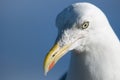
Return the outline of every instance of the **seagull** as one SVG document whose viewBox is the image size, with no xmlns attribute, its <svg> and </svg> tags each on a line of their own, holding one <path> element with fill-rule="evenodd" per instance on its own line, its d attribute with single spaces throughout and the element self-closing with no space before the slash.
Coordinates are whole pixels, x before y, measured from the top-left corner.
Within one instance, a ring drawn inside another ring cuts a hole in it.
<svg viewBox="0 0 120 80">
<path fill-rule="evenodd" d="M 56 40 L 55 41 L 54 45 L 50 50 L 46 56 L 44 62 L 44 71 L 47 76 L 48 71 L 50 71 L 58 61 L 59 60 L 66 54 L 71 51 L 71 58 L 69 68 L 66 75 L 66 79 L 64 80 L 120 80 L 120 43 L 118 38 L 114 32 L 107 18 L 103 12 L 99 8 L 92 4 L 87 2 L 78 2 L 80 3 L 75 3 L 69 6 L 59 13 L 56 19 L 56 25 L 58 29 L 58 36 Z"/>
</svg>

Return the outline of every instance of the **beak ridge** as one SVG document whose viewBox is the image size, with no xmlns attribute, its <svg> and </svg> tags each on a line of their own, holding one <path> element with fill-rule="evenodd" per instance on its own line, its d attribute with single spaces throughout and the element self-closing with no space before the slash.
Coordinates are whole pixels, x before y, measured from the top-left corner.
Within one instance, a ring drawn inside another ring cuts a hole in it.
<svg viewBox="0 0 120 80">
<path fill-rule="evenodd" d="M 69 51 L 69 46 L 70 48 L 71 44 L 63 45 L 65 46 L 60 47 L 58 43 L 54 45 L 51 49 L 46 56 L 44 60 L 44 72 L 46 76 L 48 72 L 49 71 L 53 68 L 57 61 Z"/>
</svg>

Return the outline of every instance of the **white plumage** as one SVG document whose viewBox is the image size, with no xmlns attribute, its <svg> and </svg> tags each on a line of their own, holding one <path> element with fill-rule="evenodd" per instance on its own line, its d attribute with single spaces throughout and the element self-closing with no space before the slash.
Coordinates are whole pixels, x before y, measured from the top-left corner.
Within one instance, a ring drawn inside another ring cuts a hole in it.
<svg viewBox="0 0 120 80">
<path fill-rule="evenodd" d="M 95 6 L 89 3 L 76 3 L 63 10 L 58 16 L 56 22 L 57 25 L 59 30 L 65 30 L 64 32 L 66 32 L 66 30 L 64 29 L 67 29 L 69 30 L 67 35 L 70 39 L 66 38 L 69 40 L 61 40 L 64 41 L 67 43 L 72 40 L 73 36 L 70 35 L 74 35 L 74 37 L 78 36 L 80 35 L 74 33 L 80 33 L 77 31 L 71 28 L 78 26 L 83 22 L 85 21 L 89 21 L 89 29 L 85 31 L 80 30 L 84 33 L 82 33 L 85 38 L 83 42 L 74 44 L 76 46 L 70 50 L 74 49 L 71 58 L 70 65 L 66 80 L 120 80 L 120 44 L 118 39 L 112 29 L 106 17 L 102 11 Z M 69 27 L 71 29 L 68 29 Z M 79 44 L 80 46 L 77 45 Z M 84 48 L 81 48 L 82 47 Z"/>
<path fill-rule="evenodd" d="M 57 17 L 56 21 L 56 25 L 58 28 L 59 32 L 58 37 L 56 41 L 60 47 L 60 48 L 66 46 L 64 45 L 68 45 L 68 46 L 62 49 L 61 53 L 59 53 L 59 47 L 57 52 L 56 50 L 54 55 L 60 55 L 60 58 L 62 53 L 62 56 L 69 51 L 72 51 L 70 66 L 67 75 L 66 80 L 120 80 L 120 44 L 119 40 L 112 29 L 106 17 L 102 11 L 91 3 L 76 3 L 72 5 L 71 5 L 62 11 Z M 51 50 L 50 54 L 53 54 L 54 52 L 52 51 Z M 45 63 L 46 66 L 50 65 L 48 64 L 50 63 Z M 44 62 L 50 62 L 48 59 Z M 51 61 L 55 59 L 54 58 L 52 59 L 51 57 Z M 47 73 L 47 71 L 49 70 L 45 69 Z M 56 62 L 58 60 L 57 58 Z"/>
</svg>

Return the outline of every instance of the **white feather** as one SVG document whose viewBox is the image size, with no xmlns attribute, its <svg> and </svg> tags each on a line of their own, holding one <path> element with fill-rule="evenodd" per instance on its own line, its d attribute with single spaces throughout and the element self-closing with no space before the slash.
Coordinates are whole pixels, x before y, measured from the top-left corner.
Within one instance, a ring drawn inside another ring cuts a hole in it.
<svg viewBox="0 0 120 80">
<path fill-rule="evenodd" d="M 120 80 L 120 45 L 119 40 L 112 29 L 106 17 L 102 11 L 100 9 L 93 5 L 89 3 L 76 3 L 63 10 L 57 17 L 56 22 L 56 24 L 59 30 L 64 30 L 64 32 L 61 32 L 61 35 L 63 35 L 59 43 L 60 44 L 65 44 L 73 42 L 80 37 L 82 36 L 86 37 L 78 41 L 74 44 L 73 45 L 70 50 L 74 49 L 73 50 L 73 53 L 71 57 L 71 60 L 69 69 L 66 80 Z M 78 30 L 76 27 L 81 25 L 84 21 L 90 21 L 89 28 L 85 30 Z"/>
</svg>

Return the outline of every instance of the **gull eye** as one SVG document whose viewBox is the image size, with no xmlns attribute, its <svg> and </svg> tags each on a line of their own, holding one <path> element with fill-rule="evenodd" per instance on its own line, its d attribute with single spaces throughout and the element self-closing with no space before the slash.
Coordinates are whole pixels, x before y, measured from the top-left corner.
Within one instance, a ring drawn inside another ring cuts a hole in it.
<svg viewBox="0 0 120 80">
<path fill-rule="evenodd" d="M 87 21 L 83 23 L 81 27 L 83 29 L 84 29 L 88 28 L 89 24 L 89 22 Z"/>
</svg>

